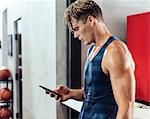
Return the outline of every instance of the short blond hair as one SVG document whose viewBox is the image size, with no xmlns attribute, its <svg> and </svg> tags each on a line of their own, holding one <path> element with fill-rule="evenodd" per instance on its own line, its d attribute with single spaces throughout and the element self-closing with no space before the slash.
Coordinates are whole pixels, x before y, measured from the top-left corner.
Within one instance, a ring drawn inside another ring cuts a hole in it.
<svg viewBox="0 0 150 119">
<path fill-rule="evenodd" d="M 92 0 L 78 0 L 76 1 L 67 7 L 64 13 L 64 20 L 67 25 L 71 25 L 71 17 L 75 18 L 78 22 L 80 20 L 84 23 L 86 23 L 87 18 L 89 15 L 93 16 L 93 17 L 98 19 L 103 20 L 103 17 L 101 9 L 97 3 L 96 3 Z"/>
</svg>

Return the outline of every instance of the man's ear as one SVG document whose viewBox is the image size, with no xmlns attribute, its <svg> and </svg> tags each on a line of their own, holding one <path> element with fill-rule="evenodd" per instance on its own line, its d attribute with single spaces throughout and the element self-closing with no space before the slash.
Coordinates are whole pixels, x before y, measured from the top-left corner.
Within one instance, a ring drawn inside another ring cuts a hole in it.
<svg viewBox="0 0 150 119">
<path fill-rule="evenodd" d="M 87 22 L 93 26 L 94 25 L 94 21 L 95 19 L 93 16 L 89 15 L 87 19 Z"/>
</svg>

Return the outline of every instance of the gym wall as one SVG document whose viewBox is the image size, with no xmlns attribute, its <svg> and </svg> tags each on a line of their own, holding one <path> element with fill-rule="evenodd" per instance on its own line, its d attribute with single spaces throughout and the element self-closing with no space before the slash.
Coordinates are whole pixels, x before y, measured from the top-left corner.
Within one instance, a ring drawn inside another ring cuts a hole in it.
<svg viewBox="0 0 150 119">
<path fill-rule="evenodd" d="M 13 57 L 8 57 L 8 62 L 6 65 L 11 68 L 13 75 L 14 80 L 15 78 L 15 50 L 14 27 L 14 21 L 18 19 L 19 18 L 21 18 L 22 22 L 22 62 L 23 80 L 22 78 L 23 84 L 23 119 L 56 119 L 56 101 L 53 99 L 49 98 L 42 89 L 39 88 L 39 85 L 43 85 L 52 89 L 56 87 L 56 4 L 55 0 L 48 0 L 44 1 L 20 1 L 22 2 L 13 1 L 7 9 L 7 34 L 12 34 L 13 36 L 13 53 L 14 53 Z M 15 82 L 14 85 L 14 118 L 16 115 L 16 111 L 17 113 L 16 107 L 15 86 L 16 88 Z M 8 47 L 6 46 L 8 45 L 4 46 L 2 47 Z"/>
</svg>

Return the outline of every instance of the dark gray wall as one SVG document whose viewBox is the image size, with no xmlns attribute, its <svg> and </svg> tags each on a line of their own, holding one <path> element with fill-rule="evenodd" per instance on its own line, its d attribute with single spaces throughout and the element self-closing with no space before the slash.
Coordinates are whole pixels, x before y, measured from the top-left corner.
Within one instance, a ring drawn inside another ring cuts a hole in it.
<svg viewBox="0 0 150 119">
<path fill-rule="evenodd" d="M 67 55 L 67 51 L 66 34 L 66 26 L 63 21 L 63 14 L 66 7 L 66 0 L 56 0 L 56 85 L 64 84 L 65 86 L 67 83 L 67 58 L 66 60 L 67 56 L 65 55 Z M 57 119 L 67 119 L 67 108 L 68 107 L 64 106 L 58 102 L 57 105 Z"/>
</svg>

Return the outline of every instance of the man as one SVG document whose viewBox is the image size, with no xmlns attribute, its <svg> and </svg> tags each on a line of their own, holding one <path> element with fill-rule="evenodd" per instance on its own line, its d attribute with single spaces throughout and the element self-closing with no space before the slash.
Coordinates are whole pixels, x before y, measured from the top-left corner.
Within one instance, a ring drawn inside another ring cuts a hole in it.
<svg viewBox="0 0 150 119">
<path fill-rule="evenodd" d="M 62 97 L 56 97 L 57 100 L 63 101 L 67 100 L 71 98 L 78 100 L 83 100 L 83 106 L 78 119 L 133 119 L 133 109 L 135 97 L 135 82 L 134 71 L 135 67 L 134 62 L 130 53 L 127 47 L 123 42 L 119 40 L 110 33 L 107 28 L 103 21 L 103 16 L 100 7 L 92 0 L 77 0 L 68 7 L 65 11 L 64 15 L 64 19 L 74 35 L 74 37 L 79 39 L 87 45 L 93 43 L 95 44 L 89 48 L 88 53 L 87 60 L 85 64 L 84 71 L 84 89 L 71 89 L 62 85 L 60 85 L 57 89 L 53 90 L 62 95 Z"/>
</svg>

